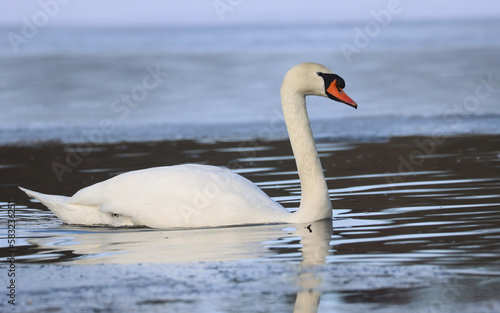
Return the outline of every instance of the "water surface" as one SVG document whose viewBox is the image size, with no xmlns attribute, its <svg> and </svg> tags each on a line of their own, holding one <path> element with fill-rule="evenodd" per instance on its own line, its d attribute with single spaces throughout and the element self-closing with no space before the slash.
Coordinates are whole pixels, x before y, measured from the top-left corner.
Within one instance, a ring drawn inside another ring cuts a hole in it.
<svg viewBox="0 0 500 313">
<path fill-rule="evenodd" d="M 258 26 L 148 29 L 46 28 L 15 54 L 6 38 L 11 29 L 0 29 L 0 110 L 0 143 L 41 142 L 50 140 L 107 143 L 111 142 L 214 138 L 242 138 L 259 136 L 269 139 L 282 139 L 286 137 L 280 105 L 279 90 L 284 75 L 289 68 L 301 62 L 317 62 L 325 65 L 346 80 L 345 92 L 360 105 L 358 110 L 317 97 L 308 97 L 308 114 L 316 123 L 315 135 L 361 138 L 422 135 L 429 136 L 437 132 L 448 136 L 470 134 L 498 134 L 500 119 L 500 64 L 497 59 L 500 52 L 500 22 L 493 20 L 479 21 L 393 23 L 356 53 L 346 57 L 341 45 L 354 45 L 355 29 L 365 25 L 339 24 L 262 27 Z"/>
<path fill-rule="evenodd" d="M 379 141 L 358 142 L 329 138 L 318 139 L 318 147 L 334 209 L 334 220 L 305 224 L 259 225 L 201 229 L 165 229 L 84 227 L 64 225 L 40 203 L 29 200 L 16 186 L 21 185 L 41 192 L 70 195 L 80 188 L 123 172 L 146 167 L 189 162 L 227 166 L 251 180 L 292 212 L 297 209 L 300 199 L 300 185 L 288 141 L 247 140 L 223 141 L 211 140 L 128 143 L 92 146 L 91 152 L 75 145 L 48 143 L 43 145 L 3 147 L 1 172 L 2 234 L 7 234 L 8 205 L 16 207 L 16 261 L 20 282 L 20 298 L 36 303 L 23 307 L 29 312 L 42 312 L 63 307 L 69 302 L 78 307 L 113 308 L 150 310 L 167 309 L 177 312 L 197 310 L 230 311 L 242 304 L 235 300 L 245 298 L 245 311 L 300 312 L 299 307 L 326 312 L 339 308 L 347 312 L 376 308 L 381 312 L 396 312 L 408 307 L 417 312 L 426 312 L 437 307 L 443 312 L 493 310 L 499 305 L 497 293 L 500 283 L 500 138 L 496 136 L 443 137 L 438 144 L 433 137 L 410 137 Z M 76 151 L 86 152 L 80 162 L 58 176 L 53 170 L 54 161 L 68 166 L 66 158 Z M 5 235 L 1 237 L 0 266 L 5 270 L 12 252 Z M 51 289 L 49 298 L 37 286 Z M 121 286 L 110 289 L 106 282 Z M 31 286 L 27 281 L 39 282 Z"/>
<path fill-rule="evenodd" d="M 493 266 L 499 260 L 500 212 L 500 153 L 498 136 L 450 138 L 437 145 L 432 138 L 400 138 L 381 142 L 359 143 L 323 139 L 318 145 L 334 209 L 334 219 L 327 262 L 401 262 L 464 266 Z M 184 161 L 230 167 L 251 180 L 292 212 L 297 209 L 300 199 L 300 184 L 288 141 L 255 141 L 190 141 L 104 145 L 92 147 L 92 152 L 82 158 L 81 164 L 65 171 L 53 164 L 69 165 L 65 162 L 71 151 L 70 146 L 52 144 L 41 147 L 7 147 L 3 149 L 2 175 L 4 219 L 6 202 L 14 200 L 20 240 L 18 262 L 106 262 L 107 258 L 119 262 L 224 260 L 233 259 L 300 260 L 300 226 L 276 225 L 194 230 L 115 229 L 92 227 L 65 226 L 41 204 L 30 200 L 17 189 L 17 185 L 47 193 L 70 195 L 82 187 L 127 171 L 147 167 L 182 163 Z M 144 254 L 144 250 L 174 252 L 153 256 Z M 190 250 L 181 257 L 179 252 Z M 150 249 L 153 242 L 158 248 Z M 131 258 L 129 252 L 140 259 Z"/>
</svg>

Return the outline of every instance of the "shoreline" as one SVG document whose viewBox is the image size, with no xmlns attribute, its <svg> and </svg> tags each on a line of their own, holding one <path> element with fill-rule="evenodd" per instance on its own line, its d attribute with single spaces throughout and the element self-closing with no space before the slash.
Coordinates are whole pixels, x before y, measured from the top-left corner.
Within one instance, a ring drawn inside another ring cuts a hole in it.
<svg viewBox="0 0 500 313">
<path fill-rule="evenodd" d="M 47 143 L 104 145 L 109 144 L 172 141 L 184 140 L 243 141 L 250 139 L 254 140 L 269 141 L 288 139 L 288 135 L 282 116 L 276 115 L 267 120 L 253 122 L 243 121 L 239 122 L 235 121 L 230 122 L 187 124 L 174 123 L 168 124 L 160 123 L 136 124 L 132 125 L 116 124 L 109 128 L 102 128 L 96 123 L 92 126 L 75 125 L 69 126 L 21 128 L 8 128 L 0 129 L 0 147 L 9 146 L 27 146 Z M 450 137 L 500 135 L 500 130 L 497 126 L 500 122 L 500 114 L 471 116 L 467 117 L 456 115 L 451 116 L 452 120 L 446 120 L 444 116 L 414 117 L 395 118 L 394 116 L 385 116 L 369 117 L 365 116 L 353 117 L 340 117 L 336 119 L 316 119 L 311 121 L 314 137 L 318 140 L 333 138 L 359 142 L 404 137 L 427 137 L 436 135 Z"/>
<path fill-rule="evenodd" d="M 211 143 L 244 142 L 258 142 L 262 143 L 290 141 L 286 132 L 281 135 L 277 136 L 241 135 L 233 135 L 214 137 L 210 136 L 190 137 L 179 136 L 174 138 L 154 138 L 145 140 L 125 139 L 119 139 L 107 141 L 99 140 L 85 140 L 66 141 L 62 139 L 46 139 L 42 140 L 10 142 L 0 142 L 0 148 L 27 148 L 57 146 L 80 146 L 84 147 L 91 146 L 96 147 L 122 145 L 148 145 L 148 146 L 170 142 L 190 142 L 194 144 L 210 142 Z M 489 138 L 500 137 L 500 133 L 477 132 L 457 133 L 451 133 L 449 134 L 436 132 L 436 134 L 412 134 L 390 135 L 356 136 L 352 135 L 339 135 L 335 136 L 327 135 L 322 133 L 314 136 L 316 144 L 324 142 L 371 143 L 389 142 L 392 140 L 411 140 L 417 138 L 438 138 L 434 140 L 438 142 L 449 140 L 467 140 L 474 137 L 481 138 Z"/>
</svg>

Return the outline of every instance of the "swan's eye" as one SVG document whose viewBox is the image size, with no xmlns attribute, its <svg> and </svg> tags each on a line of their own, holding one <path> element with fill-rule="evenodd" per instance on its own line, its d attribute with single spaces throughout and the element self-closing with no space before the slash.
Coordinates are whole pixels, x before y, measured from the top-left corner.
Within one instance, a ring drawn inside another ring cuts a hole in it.
<svg viewBox="0 0 500 313">
<path fill-rule="evenodd" d="M 119 216 L 119 214 L 112 213 L 114 214 L 111 214 L 113 218 L 118 218 Z"/>
</svg>

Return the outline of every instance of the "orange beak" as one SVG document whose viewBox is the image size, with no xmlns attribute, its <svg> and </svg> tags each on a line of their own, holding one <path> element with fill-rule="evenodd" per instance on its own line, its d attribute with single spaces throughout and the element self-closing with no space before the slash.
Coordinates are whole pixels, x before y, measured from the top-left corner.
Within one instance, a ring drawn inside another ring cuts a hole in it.
<svg viewBox="0 0 500 313">
<path fill-rule="evenodd" d="M 353 107 L 356 109 L 357 105 L 355 101 L 350 98 L 338 85 L 336 80 L 333 80 L 333 81 L 330 85 L 326 90 L 329 97 L 334 100 L 344 103 Z"/>
</svg>

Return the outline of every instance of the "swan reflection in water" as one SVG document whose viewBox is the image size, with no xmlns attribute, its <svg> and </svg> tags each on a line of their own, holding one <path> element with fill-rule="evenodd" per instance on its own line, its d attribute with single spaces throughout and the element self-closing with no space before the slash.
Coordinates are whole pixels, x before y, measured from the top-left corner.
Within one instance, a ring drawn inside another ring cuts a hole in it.
<svg viewBox="0 0 500 313">
<path fill-rule="evenodd" d="M 299 266 L 302 268 L 299 273 L 298 280 L 298 290 L 294 308 L 294 312 L 300 313 L 317 312 L 321 294 L 321 287 L 322 279 L 319 273 L 314 272 L 314 266 L 324 264 L 326 258 L 330 252 L 330 242 L 333 231 L 332 222 L 330 219 L 315 222 L 307 226 L 298 229 L 298 234 L 301 238 L 302 246 L 302 261 Z"/>
<path fill-rule="evenodd" d="M 297 293 L 293 312 L 316 312 L 319 304 L 322 280 L 319 273 L 313 268 L 324 263 L 331 250 L 330 242 L 333 231 L 331 219 L 305 224 L 283 224 L 216 228 L 165 230 L 137 228 L 97 228 L 65 226 L 58 228 L 59 234 L 49 237 L 28 239 L 29 243 L 38 247 L 39 253 L 30 256 L 32 261 L 53 262 L 64 261 L 64 264 L 128 264 L 151 263 L 184 263 L 217 261 L 250 260 L 262 261 L 271 260 L 283 260 L 292 263 L 299 262 L 295 271 L 289 275 L 297 284 Z"/>
</svg>

